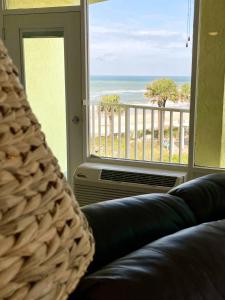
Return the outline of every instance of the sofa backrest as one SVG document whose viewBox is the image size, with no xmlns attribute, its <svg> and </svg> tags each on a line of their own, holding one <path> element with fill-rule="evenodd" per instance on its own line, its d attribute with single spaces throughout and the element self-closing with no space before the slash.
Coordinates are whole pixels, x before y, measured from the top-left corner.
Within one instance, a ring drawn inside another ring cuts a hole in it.
<svg viewBox="0 0 225 300">
<path fill-rule="evenodd" d="M 89 272 L 93 272 L 108 263 L 141 247 L 146 244 L 159 238 L 197 224 L 194 215 L 184 201 L 178 197 L 166 194 L 149 194 L 116 200 L 107 201 L 100 203 L 90 205 L 82 208 L 86 216 L 93 231 L 96 244 L 96 250 L 93 262 L 89 268 Z"/>
<path fill-rule="evenodd" d="M 225 173 L 220 173 L 216 174 L 212 174 L 195 179 L 185 183 L 171 190 L 168 194 L 182 198 L 185 202 L 190 208 L 194 214 L 198 223 L 208 222 L 225 218 Z"/>
<path fill-rule="evenodd" d="M 225 270 L 223 262 L 225 261 L 225 239 L 224 235 L 225 229 L 225 220 L 201 224 L 190 228 L 188 228 L 150 243 L 139 249 L 107 265 L 95 272 L 84 277 L 74 294 L 70 296 L 69 300 L 121 300 L 151 300 L 185 300 L 223 300 L 225 293 Z"/>
</svg>

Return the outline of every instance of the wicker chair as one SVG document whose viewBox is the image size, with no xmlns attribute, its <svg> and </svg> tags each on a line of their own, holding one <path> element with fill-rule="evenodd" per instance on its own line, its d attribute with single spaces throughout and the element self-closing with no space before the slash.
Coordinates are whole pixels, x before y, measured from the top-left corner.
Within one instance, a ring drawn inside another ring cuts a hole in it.
<svg viewBox="0 0 225 300">
<path fill-rule="evenodd" d="M 4 45 L 0 41 L 0 299 L 21 300 L 49 299 L 56 300 L 67 299 L 68 295 L 75 289 L 80 279 L 85 272 L 93 256 L 94 250 L 94 241 L 86 220 L 79 207 L 71 190 L 61 172 L 56 159 L 47 145 L 44 135 L 41 131 L 40 126 L 27 101 L 24 90 L 18 79 L 18 72 L 8 55 Z"/>
</svg>

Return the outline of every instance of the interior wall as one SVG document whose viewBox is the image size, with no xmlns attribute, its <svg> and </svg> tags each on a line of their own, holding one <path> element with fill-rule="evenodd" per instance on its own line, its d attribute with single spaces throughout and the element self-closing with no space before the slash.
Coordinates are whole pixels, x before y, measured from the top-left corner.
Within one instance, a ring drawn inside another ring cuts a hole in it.
<svg viewBox="0 0 225 300">
<path fill-rule="evenodd" d="M 225 0 L 201 0 L 201 7 L 200 25 L 199 40 L 198 65 L 197 88 L 197 109 L 196 120 L 195 159 L 195 164 L 199 166 L 218 167 L 225 167 L 225 133 L 224 110 L 224 83 L 225 61 Z"/>
</svg>

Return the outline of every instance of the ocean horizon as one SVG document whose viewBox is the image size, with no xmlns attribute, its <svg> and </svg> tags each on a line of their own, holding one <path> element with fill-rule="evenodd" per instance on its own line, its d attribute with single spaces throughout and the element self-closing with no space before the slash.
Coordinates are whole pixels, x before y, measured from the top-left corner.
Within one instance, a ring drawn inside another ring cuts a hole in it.
<svg viewBox="0 0 225 300">
<path fill-rule="evenodd" d="M 144 96 L 146 89 L 146 85 L 155 80 L 162 78 L 169 78 L 175 81 L 177 85 L 181 85 L 185 83 L 191 83 L 191 76 L 155 76 L 151 75 L 147 76 L 121 75 L 116 76 L 114 75 L 90 75 L 90 97 L 92 103 L 99 103 L 101 96 L 106 95 L 116 95 L 120 96 L 120 102 L 127 104 L 149 104 L 148 100 Z M 188 105 L 182 104 L 183 107 Z"/>
</svg>

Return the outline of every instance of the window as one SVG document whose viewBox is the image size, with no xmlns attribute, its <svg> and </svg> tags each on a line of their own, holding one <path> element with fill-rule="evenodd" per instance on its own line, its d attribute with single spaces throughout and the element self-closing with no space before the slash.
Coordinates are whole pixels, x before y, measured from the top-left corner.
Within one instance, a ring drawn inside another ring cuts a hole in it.
<svg viewBox="0 0 225 300">
<path fill-rule="evenodd" d="M 178 164 L 188 164 L 190 100 L 191 65 L 192 61 L 192 29 L 194 4 L 192 0 L 156 0 L 152 1 L 144 0 L 140 2 L 132 0 L 116 0 L 112 1 L 105 1 L 89 7 L 90 57 L 90 67 L 89 144 L 90 154 L 96 156 L 110 158 L 169 163 Z"/>
<path fill-rule="evenodd" d="M 67 147 L 66 124 L 66 115 L 65 82 L 64 42 L 64 36 L 59 37 L 57 32 L 55 38 L 52 33 L 50 37 L 46 36 L 32 37 L 33 33 L 29 33 L 29 35 L 23 37 L 24 61 L 26 91 L 32 108 L 37 116 L 39 121 L 42 125 L 42 129 L 45 133 L 47 138 L 48 144 L 57 158 L 64 174 L 67 175 Z M 49 116 L 54 112 L 54 117 Z"/>
<path fill-rule="evenodd" d="M 78 6 L 82 3 L 81 2 L 80 0 L 6 0 L 5 5 L 6 5 L 6 9 L 23 9 L 42 8 L 59 7 L 72 6 Z M 88 2 L 91 4 L 101 1 L 106 1 L 104 0 L 89 0 Z"/>
<path fill-rule="evenodd" d="M 52 7 L 69 6 L 80 5 L 80 0 L 6 0 L 6 8 L 9 9 L 20 9 L 35 8 Z"/>
</svg>

